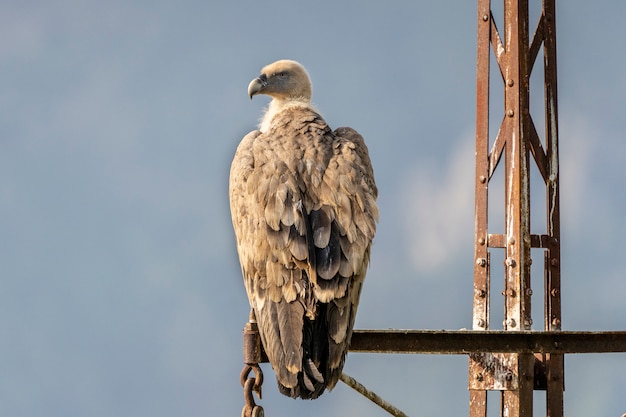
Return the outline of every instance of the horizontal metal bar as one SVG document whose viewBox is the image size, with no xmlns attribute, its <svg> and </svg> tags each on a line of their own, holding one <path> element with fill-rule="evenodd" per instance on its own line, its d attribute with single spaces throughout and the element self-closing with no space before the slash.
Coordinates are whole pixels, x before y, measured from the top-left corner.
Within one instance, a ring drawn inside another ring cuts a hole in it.
<svg viewBox="0 0 626 417">
<path fill-rule="evenodd" d="M 531 242 L 531 248 L 549 248 L 555 244 L 555 240 L 548 235 L 544 235 L 530 234 Z M 495 248 L 506 248 L 506 235 L 502 234 L 488 234 L 488 247 Z"/>
<path fill-rule="evenodd" d="M 492 352 L 503 353 L 593 353 L 626 352 L 626 331 L 581 332 L 573 331 L 548 332 L 540 331 L 463 331 L 411 330 L 355 330 L 353 334 L 350 348 L 350 352 L 391 353 L 416 354 L 463 354 Z"/>
</svg>

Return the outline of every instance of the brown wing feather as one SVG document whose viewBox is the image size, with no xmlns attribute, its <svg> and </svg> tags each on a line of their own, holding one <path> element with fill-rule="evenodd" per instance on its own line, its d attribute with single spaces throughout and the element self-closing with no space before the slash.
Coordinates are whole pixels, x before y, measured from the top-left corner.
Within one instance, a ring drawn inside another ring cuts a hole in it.
<svg viewBox="0 0 626 417">
<path fill-rule="evenodd" d="M 378 219 L 377 193 L 367 149 L 361 136 L 351 128 L 340 128 L 333 133 L 322 118 L 307 106 L 289 108 L 276 116 L 270 129 L 264 133 L 256 131 L 245 136 L 238 148 L 231 167 L 230 190 L 231 210 L 245 285 L 251 306 L 255 311 L 264 347 L 277 377 L 281 392 L 292 397 L 317 398 L 325 389 L 334 387 L 340 375 L 351 336 L 362 283 L 369 260 L 369 252 Z"/>
</svg>

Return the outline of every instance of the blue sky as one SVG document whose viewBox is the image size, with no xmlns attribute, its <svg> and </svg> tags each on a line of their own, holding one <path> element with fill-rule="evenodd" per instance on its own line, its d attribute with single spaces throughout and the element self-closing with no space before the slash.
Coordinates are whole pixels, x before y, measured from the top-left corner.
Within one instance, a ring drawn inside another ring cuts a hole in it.
<svg viewBox="0 0 626 417">
<path fill-rule="evenodd" d="M 0 415 L 15 416 L 182 416 L 239 415 L 243 403 L 238 377 L 241 366 L 241 330 L 247 318 L 248 304 L 240 276 L 227 201 L 228 168 L 238 141 L 255 126 L 268 100 L 247 98 L 246 87 L 263 66 L 280 58 L 296 59 L 306 66 L 313 80 L 314 101 L 331 126 L 350 126 L 362 133 L 368 144 L 380 193 L 381 218 L 357 320 L 356 328 L 458 329 L 471 327 L 476 6 L 473 2 L 318 2 L 110 1 L 4 2 L 0 7 L 0 309 Z M 562 188 L 563 326 L 566 330 L 626 330 L 626 260 L 622 236 L 626 233 L 626 197 L 622 191 L 626 158 L 624 99 L 626 92 L 625 3 L 615 0 L 597 2 L 559 1 L 557 15 Z M 439 416 L 467 413 L 467 359 L 463 357 L 404 356 L 351 354 L 345 370 L 410 414 Z M 566 415 L 619 415 L 625 412 L 626 354 L 571 355 L 566 358 Z M 334 391 L 313 402 L 292 401 L 277 394 L 271 369 L 266 368 L 263 405 L 269 415 L 383 415 L 379 410 L 341 384 Z M 534 314 L 541 314 L 541 295 L 534 298 Z"/>
</svg>

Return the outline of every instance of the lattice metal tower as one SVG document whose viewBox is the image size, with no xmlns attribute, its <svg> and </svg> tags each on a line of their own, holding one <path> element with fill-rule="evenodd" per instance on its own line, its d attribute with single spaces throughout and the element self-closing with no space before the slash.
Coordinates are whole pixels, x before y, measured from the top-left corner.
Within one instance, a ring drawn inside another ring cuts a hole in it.
<svg viewBox="0 0 626 417">
<path fill-rule="evenodd" d="M 561 330 L 559 185 L 555 5 L 555 0 L 543 0 L 541 14 L 532 38 L 529 32 L 529 0 L 504 0 L 504 30 L 501 35 L 496 25 L 489 0 L 478 0 L 476 140 L 475 243 L 473 330 L 491 330 L 490 299 L 492 295 L 490 268 L 493 261 L 490 248 L 502 248 L 504 252 L 504 329 L 508 331 L 531 330 L 531 248 L 544 248 L 544 331 L 557 331 Z M 487 390 L 501 390 L 501 416 L 532 416 L 533 389 L 547 389 L 547 412 L 550 417 L 563 416 L 563 354 L 534 355 L 530 353 L 483 353 L 470 355 L 469 377 L 471 416 L 486 416 Z M 530 113 L 530 76 L 542 45 L 544 61 L 545 150 Z M 488 209 L 488 195 L 490 179 L 504 155 L 504 234 L 489 234 Z M 530 166 L 536 164 L 545 185 L 546 199 L 546 214 L 545 233 L 531 234 L 530 213 Z M 504 87 L 504 108 L 502 113 L 490 116 L 490 79 L 499 73 Z M 503 118 L 499 130 L 490 147 L 489 116 Z M 491 50 L 500 71 L 490 71 Z"/>
</svg>

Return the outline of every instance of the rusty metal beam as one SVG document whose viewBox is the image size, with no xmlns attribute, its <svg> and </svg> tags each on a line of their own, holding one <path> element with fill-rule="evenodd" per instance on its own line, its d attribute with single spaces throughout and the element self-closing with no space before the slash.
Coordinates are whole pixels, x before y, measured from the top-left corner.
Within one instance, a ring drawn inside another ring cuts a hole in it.
<svg viewBox="0 0 626 417">
<path fill-rule="evenodd" d="M 490 175 L 489 150 L 489 84 L 491 17 L 490 0 L 479 0 L 478 14 L 477 65 L 476 125 L 476 163 L 475 204 L 474 286 L 473 305 L 473 330 L 489 330 L 490 285 L 488 241 L 488 226 L 487 222 L 488 210 L 488 184 Z"/>
<path fill-rule="evenodd" d="M 575 331 L 556 331 L 552 332 L 536 331 L 464 331 L 412 330 L 354 330 L 350 347 L 351 352 L 418 354 L 469 354 L 487 352 L 514 353 L 549 353 L 553 356 L 562 354 L 626 352 L 626 331 L 585 332 Z"/>
<path fill-rule="evenodd" d="M 551 235 L 553 244 L 546 249 L 544 265 L 545 270 L 544 283 L 544 329 L 552 331 L 561 329 L 561 291 L 560 216 L 558 138 L 557 66 L 556 43 L 556 7 L 555 0 L 542 0 L 544 73 L 545 128 L 546 148 L 546 163 L 548 167 L 548 177 L 545 181 L 546 185 L 546 206 L 547 216 L 546 221 L 547 233 Z M 546 403 L 546 417 L 562 417 L 564 413 L 564 355 L 555 353 L 545 355 L 546 378 L 547 382 Z"/>
<path fill-rule="evenodd" d="M 506 241 L 505 276 L 505 310 L 504 329 L 517 331 L 530 329 L 531 318 L 530 287 L 530 216 L 529 121 L 529 79 L 527 50 L 529 38 L 528 27 L 528 0 L 504 0 L 505 24 L 505 48 L 507 56 L 504 109 L 506 117 L 505 171 L 505 205 L 504 209 Z"/>
</svg>

